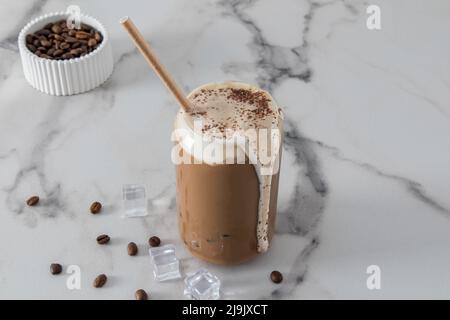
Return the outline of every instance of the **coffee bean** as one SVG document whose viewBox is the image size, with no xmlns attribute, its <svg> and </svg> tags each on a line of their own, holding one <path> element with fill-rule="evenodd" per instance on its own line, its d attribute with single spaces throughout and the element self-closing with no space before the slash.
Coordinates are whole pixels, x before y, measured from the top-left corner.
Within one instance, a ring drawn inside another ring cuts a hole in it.
<svg viewBox="0 0 450 320">
<path fill-rule="evenodd" d="M 282 282 L 283 278 L 282 274 L 278 271 L 277 272 L 276 270 L 271 272 L 270 277 L 272 281 L 273 282 L 277 284 Z"/>
<path fill-rule="evenodd" d="M 127 249 L 128 255 L 133 256 L 135 256 L 136 255 L 138 251 L 138 247 L 137 246 L 134 242 L 130 242 L 127 246 Z"/>
<path fill-rule="evenodd" d="M 34 45 L 30 44 L 27 44 L 26 46 L 31 52 L 35 53 L 37 49 Z"/>
<path fill-rule="evenodd" d="M 60 56 L 65 52 L 62 50 L 58 49 L 54 51 L 53 54 L 54 57 L 58 57 Z"/>
<path fill-rule="evenodd" d="M 39 197 L 37 196 L 33 196 L 29 198 L 26 202 L 28 206 L 33 206 L 37 205 L 39 201 Z"/>
<path fill-rule="evenodd" d="M 149 245 L 152 247 L 157 247 L 159 246 L 161 242 L 160 238 L 156 236 L 152 236 L 149 240 Z"/>
<path fill-rule="evenodd" d="M 77 33 L 76 31 L 75 37 L 78 39 L 89 39 L 90 35 L 90 34 L 83 31 L 78 31 Z"/>
<path fill-rule="evenodd" d="M 93 47 L 97 45 L 97 41 L 96 40 L 92 38 L 93 39 L 89 39 L 88 44 L 89 47 Z"/>
<path fill-rule="evenodd" d="M 73 43 L 77 41 L 77 38 L 68 36 L 66 38 L 65 36 L 65 41 L 68 43 Z"/>
<path fill-rule="evenodd" d="M 36 47 L 40 45 L 40 41 L 37 39 L 36 38 L 33 42 L 33 45 Z"/>
<path fill-rule="evenodd" d="M 96 238 L 97 243 L 103 245 L 109 242 L 110 241 L 110 237 L 108 235 L 104 234 L 99 236 Z"/>
<path fill-rule="evenodd" d="M 53 25 L 53 23 L 49 23 L 47 24 L 42 28 L 44 29 L 51 30 L 51 29 Z"/>
<path fill-rule="evenodd" d="M 63 39 L 65 38 L 57 34 L 55 34 L 54 37 L 55 40 L 61 41 L 65 40 Z"/>
<path fill-rule="evenodd" d="M 46 40 L 40 40 L 40 43 L 42 46 L 47 48 L 51 46 L 51 44 L 48 40 L 44 39 Z"/>
<path fill-rule="evenodd" d="M 53 59 L 53 57 L 48 55 L 44 53 L 40 55 L 41 58 L 48 59 Z"/>
<path fill-rule="evenodd" d="M 71 44 L 67 43 L 68 42 L 64 42 L 60 44 L 59 47 L 60 49 L 65 50 L 71 47 Z"/>
<path fill-rule="evenodd" d="M 81 26 L 81 30 L 86 31 L 84 32 L 88 32 L 92 29 L 89 25 L 82 23 Z"/>
<path fill-rule="evenodd" d="M 74 30 L 69 30 L 68 33 L 68 35 L 74 37 L 76 35 L 76 31 Z"/>
<path fill-rule="evenodd" d="M 53 52 L 54 53 L 56 49 L 55 48 L 51 48 L 47 51 L 47 55 L 53 56 Z"/>
<path fill-rule="evenodd" d="M 52 263 L 50 266 L 50 270 L 51 274 L 56 275 L 61 273 L 62 271 L 62 266 L 60 264 L 56 263 Z"/>
<path fill-rule="evenodd" d="M 73 59 L 74 57 L 73 55 L 69 53 L 66 53 L 61 56 L 63 59 Z"/>
<path fill-rule="evenodd" d="M 142 289 L 140 289 L 135 292 L 135 299 L 138 300 L 148 300 L 148 296 L 146 292 Z"/>
<path fill-rule="evenodd" d="M 81 46 L 81 42 L 76 42 L 72 44 L 71 48 L 74 49 L 79 48 Z"/>
<path fill-rule="evenodd" d="M 47 52 L 47 48 L 43 47 L 39 47 L 36 49 L 42 53 Z"/>
<path fill-rule="evenodd" d="M 104 274 L 99 274 L 95 279 L 93 283 L 93 286 L 96 288 L 100 288 L 104 286 L 106 284 L 107 280 L 107 276 Z"/>
<path fill-rule="evenodd" d="M 51 32 L 49 30 L 45 29 L 40 29 L 42 30 L 38 30 L 38 31 L 34 33 L 41 36 L 46 36 L 50 35 Z"/>
<path fill-rule="evenodd" d="M 28 44 L 32 44 L 33 42 L 33 36 L 30 34 L 29 33 L 26 37 L 26 43 Z"/>
<path fill-rule="evenodd" d="M 102 206 L 100 202 L 96 202 L 92 203 L 92 204 L 90 208 L 90 212 L 93 214 L 96 214 L 100 212 L 102 208 Z"/>
<path fill-rule="evenodd" d="M 51 27 L 51 31 L 52 31 L 56 34 L 58 34 L 62 33 L 62 30 L 61 26 L 60 26 L 56 24 L 55 24 Z"/>
<path fill-rule="evenodd" d="M 101 36 L 99 32 L 96 32 L 95 35 L 95 37 L 94 37 L 97 42 L 100 42 L 102 40 Z"/>
</svg>

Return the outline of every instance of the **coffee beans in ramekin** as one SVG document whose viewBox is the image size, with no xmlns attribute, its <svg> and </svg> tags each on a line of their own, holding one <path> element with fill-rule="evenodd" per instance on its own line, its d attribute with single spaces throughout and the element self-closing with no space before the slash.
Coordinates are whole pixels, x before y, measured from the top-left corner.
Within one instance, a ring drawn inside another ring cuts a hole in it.
<svg viewBox="0 0 450 320">
<path fill-rule="evenodd" d="M 92 90 L 106 81 L 113 71 L 114 63 L 111 46 L 107 30 L 103 24 L 93 17 L 83 13 L 80 16 L 81 24 L 79 29 L 69 29 L 66 22 L 70 15 L 64 12 L 46 13 L 32 20 L 23 27 L 18 36 L 18 45 L 25 79 L 34 88 L 44 93 L 57 96 L 65 96 L 83 93 Z"/>
<path fill-rule="evenodd" d="M 87 24 L 81 24 L 81 29 L 70 29 L 65 20 L 60 20 L 55 22 L 46 24 L 44 27 L 32 33 L 28 33 L 25 38 L 27 48 L 34 54 L 44 59 L 57 60 L 66 60 L 84 56 L 94 51 L 103 42 L 103 37 L 99 31 Z"/>
</svg>

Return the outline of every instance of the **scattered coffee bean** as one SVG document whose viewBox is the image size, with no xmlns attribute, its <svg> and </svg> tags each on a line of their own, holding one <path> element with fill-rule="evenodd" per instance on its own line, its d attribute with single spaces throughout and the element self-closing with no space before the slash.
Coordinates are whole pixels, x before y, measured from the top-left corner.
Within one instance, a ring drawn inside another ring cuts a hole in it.
<svg viewBox="0 0 450 320">
<path fill-rule="evenodd" d="M 49 23 L 40 30 L 26 35 L 25 40 L 25 44 L 30 51 L 41 58 L 50 59 L 62 60 L 75 58 L 83 56 L 95 50 L 100 45 L 103 40 L 101 33 L 90 26 L 82 23 L 81 29 L 75 29 L 69 30 L 65 21 L 58 21 L 53 23 Z M 78 48 L 82 48 L 82 50 L 73 51 L 72 49 L 76 49 Z M 56 51 L 58 54 L 54 55 Z M 62 50 L 62 54 L 59 50 Z"/>
<path fill-rule="evenodd" d="M 104 274 L 99 274 L 95 279 L 93 283 L 93 286 L 96 288 L 100 288 L 104 286 L 106 284 L 107 280 L 107 276 Z"/>
<path fill-rule="evenodd" d="M 90 212 L 93 214 L 96 214 L 100 212 L 102 208 L 102 206 L 100 202 L 96 202 L 92 203 L 92 204 L 90 208 Z"/>
<path fill-rule="evenodd" d="M 278 271 L 277 272 L 276 270 L 271 272 L 270 277 L 272 281 L 273 282 L 277 284 L 282 282 L 283 278 L 282 274 Z"/>
<path fill-rule="evenodd" d="M 159 246 L 161 242 L 160 238 L 156 236 L 152 236 L 149 240 L 149 245 L 152 247 L 157 247 Z"/>
<path fill-rule="evenodd" d="M 62 271 L 62 266 L 60 264 L 56 263 L 52 263 L 50 266 L 50 270 L 51 274 L 56 275 L 61 273 Z"/>
<path fill-rule="evenodd" d="M 142 289 L 140 289 L 135 292 L 135 299 L 138 300 L 148 300 L 148 296 L 146 292 Z"/>
<path fill-rule="evenodd" d="M 104 245 L 105 244 L 109 242 L 110 241 L 110 237 L 108 235 L 104 234 L 99 236 L 96 239 L 98 244 Z"/>
<path fill-rule="evenodd" d="M 39 201 L 39 197 L 37 196 L 33 196 L 29 198 L 26 202 L 28 206 L 33 206 L 37 205 Z"/>
<path fill-rule="evenodd" d="M 130 242 L 127 246 L 127 249 L 128 255 L 133 256 L 135 256 L 136 255 L 138 251 L 138 247 L 137 246 L 134 242 Z"/>
</svg>

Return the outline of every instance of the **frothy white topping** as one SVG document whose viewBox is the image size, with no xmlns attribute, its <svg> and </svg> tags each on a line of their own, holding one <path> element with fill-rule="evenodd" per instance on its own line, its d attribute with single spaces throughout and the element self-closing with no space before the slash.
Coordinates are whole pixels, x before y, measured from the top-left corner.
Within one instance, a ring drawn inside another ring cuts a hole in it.
<svg viewBox="0 0 450 320">
<path fill-rule="evenodd" d="M 269 248 L 268 231 L 269 221 L 268 217 L 270 201 L 272 174 L 277 173 L 279 162 L 279 151 L 282 135 L 283 115 L 270 94 L 256 87 L 237 82 L 209 83 L 194 90 L 188 97 L 193 106 L 189 113 L 182 110 L 178 113 L 175 123 L 175 134 L 173 139 L 178 142 L 187 155 L 191 155 L 199 163 L 206 163 L 210 165 L 232 163 L 244 163 L 247 157 L 254 166 L 259 180 L 260 195 L 259 200 L 257 230 L 258 252 L 264 252 Z M 266 147 L 261 141 L 268 142 Z"/>
</svg>

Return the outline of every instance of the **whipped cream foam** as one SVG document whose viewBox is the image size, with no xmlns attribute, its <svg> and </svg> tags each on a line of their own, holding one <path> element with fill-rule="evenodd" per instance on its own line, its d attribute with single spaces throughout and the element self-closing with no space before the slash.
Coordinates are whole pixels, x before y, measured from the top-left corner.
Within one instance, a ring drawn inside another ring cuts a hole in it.
<svg viewBox="0 0 450 320">
<path fill-rule="evenodd" d="M 272 176 L 277 173 L 279 165 L 279 153 L 281 144 L 283 124 L 283 113 L 269 93 L 258 88 L 244 83 L 230 81 L 222 83 L 210 83 L 193 90 L 188 97 L 192 105 L 191 111 L 187 112 L 180 110 L 176 118 L 173 140 L 177 141 L 186 154 L 193 157 L 196 163 L 204 163 L 212 165 L 249 162 L 254 165 L 259 182 L 259 201 L 257 231 L 257 252 L 264 252 L 269 248 L 268 231 L 268 221 Z"/>
</svg>

